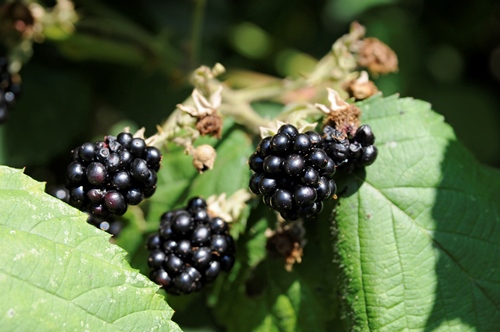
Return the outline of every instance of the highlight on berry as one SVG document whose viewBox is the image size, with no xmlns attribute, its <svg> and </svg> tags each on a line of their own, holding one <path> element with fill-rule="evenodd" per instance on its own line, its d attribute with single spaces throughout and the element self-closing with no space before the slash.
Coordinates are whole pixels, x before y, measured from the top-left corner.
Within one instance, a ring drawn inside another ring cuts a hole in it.
<svg viewBox="0 0 500 332">
<path fill-rule="evenodd" d="M 235 259 L 235 250 L 234 239 L 229 233 L 228 225 L 221 217 L 209 215 L 206 202 L 202 197 L 194 197 L 189 200 L 186 207 L 166 212 L 162 215 L 158 232 L 151 234 L 147 242 L 147 247 L 149 251 L 148 264 L 151 269 L 150 279 L 162 287 L 167 293 L 175 295 L 187 294 L 199 291 L 206 285 L 212 282 L 223 272 L 228 272 L 233 267 Z"/>
<path fill-rule="evenodd" d="M 123 132 L 116 136 L 106 136 L 103 141 L 92 143 L 87 142 L 72 150 L 72 162 L 68 165 L 66 175 L 66 187 L 69 192 L 69 204 L 92 215 L 92 217 L 102 220 L 112 216 L 120 216 L 125 213 L 129 205 L 137 205 L 144 199 L 152 196 L 156 189 L 157 181 L 157 172 L 160 167 L 162 155 L 159 149 L 147 145 L 142 138 L 133 137 L 130 133 Z"/>
<path fill-rule="evenodd" d="M 250 190 L 257 195 L 261 195 L 265 204 L 278 212 L 286 220 L 295 220 L 299 218 L 310 218 L 320 213 L 323 207 L 323 202 L 335 194 L 337 187 L 332 177 L 336 170 L 335 164 L 322 147 L 322 137 L 312 130 L 301 134 L 296 127 L 290 124 L 285 124 L 280 127 L 275 135 L 263 138 L 258 145 L 256 150 L 250 157 L 248 161 L 250 169 L 254 172 L 249 181 Z"/>
</svg>

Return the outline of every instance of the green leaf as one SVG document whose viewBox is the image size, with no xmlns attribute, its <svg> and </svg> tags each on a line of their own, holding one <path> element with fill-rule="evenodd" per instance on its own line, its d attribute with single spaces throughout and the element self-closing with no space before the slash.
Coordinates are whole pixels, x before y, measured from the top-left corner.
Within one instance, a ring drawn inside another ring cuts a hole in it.
<svg viewBox="0 0 500 332">
<path fill-rule="evenodd" d="M 338 329 L 338 321 L 334 321 L 338 304 L 336 296 L 335 278 L 330 277 L 334 275 L 328 230 L 328 219 L 311 221 L 306 227 L 306 243 L 302 263 L 294 265 L 291 272 L 286 271 L 284 258 L 268 254 L 266 250 L 266 241 L 265 230 L 274 224 L 276 216 L 261 204 L 259 209 L 255 209 L 250 217 L 254 222 L 249 221 L 246 233 L 238 240 L 237 255 L 237 262 L 231 274 L 223 280 L 217 280 L 213 296 L 218 298 L 212 303 L 217 319 L 230 331 L 325 331 Z"/>
<path fill-rule="evenodd" d="M 44 185 L 22 174 L 21 170 L 0 166 L 0 238 L 0 287 L 2 291 L 0 295 L 0 324 L 5 331 L 21 330 L 26 331 L 82 330 L 101 331 L 147 331 L 155 329 L 165 331 L 179 331 L 177 325 L 170 320 L 173 312 L 160 295 L 156 294 L 158 287 L 126 263 L 123 250 L 108 242 L 109 235 L 86 223 L 86 216 L 68 205 L 44 193 Z"/>
<path fill-rule="evenodd" d="M 378 158 L 374 164 L 355 174 L 346 185 L 346 197 L 341 200 L 334 225 L 336 238 L 335 246 L 343 272 L 342 287 L 349 323 L 357 331 L 391 331 L 410 330 L 414 331 L 457 330 L 497 331 L 500 321 L 500 270 L 497 257 L 500 253 L 500 200 L 498 195 L 500 184 L 500 172 L 480 165 L 462 145 L 457 142 L 451 127 L 443 122 L 443 117 L 431 111 L 428 103 L 411 99 L 399 99 L 395 96 L 388 98 L 374 98 L 360 104 L 364 116 L 363 121 L 371 126 L 377 138 Z"/>
</svg>

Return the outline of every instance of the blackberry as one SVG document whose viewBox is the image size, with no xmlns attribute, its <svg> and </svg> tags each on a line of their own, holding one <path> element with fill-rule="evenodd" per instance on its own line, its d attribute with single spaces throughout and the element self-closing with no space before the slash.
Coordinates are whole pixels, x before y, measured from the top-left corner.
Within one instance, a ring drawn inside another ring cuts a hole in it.
<svg viewBox="0 0 500 332">
<path fill-rule="evenodd" d="M 123 221 L 119 218 L 107 215 L 101 215 L 99 216 L 88 213 L 87 222 L 92 225 L 116 237 L 120 232 L 123 227 Z M 70 193 L 68 189 L 61 185 L 53 187 L 47 187 L 47 193 L 67 203 L 70 201 Z M 101 190 L 97 189 L 93 189 L 87 192 L 87 196 L 90 201 L 94 201 L 102 199 L 103 195 Z M 92 205 L 93 211 L 98 210 L 101 205 Z"/>
<path fill-rule="evenodd" d="M 363 125 L 358 128 L 353 136 L 350 137 L 345 135 L 331 126 L 328 125 L 323 128 L 323 137 L 321 145 L 330 158 L 334 161 L 336 167 L 345 169 L 348 172 L 352 172 L 355 167 L 364 167 L 372 164 L 375 160 L 377 156 L 377 149 L 374 144 L 375 140 L 375 137 L 369 125 Z"/>
<path fill-rule="evenodd" d="M 8 58 L 4 55 L 0 55 L 0 124 L 4 123 L 7 119 L 11 110 L 15 107 L 16 101 L 19 95 L 20 91 L 20 84 L 14 81 L 12 76 L 8 69 Z"/>
<path fill-rule="evenodd" d="M 166 292 L 176 295 L 187 294 L 201 290 L 204 286 L 217 278 L 221 271 L 229 271 L 235 263 L 235 248 L 234 241 L 230 234 L 227 223 L 219 217 L 210 217 L 207 211 L 207 205 L 204 199 L 200 197 L 195 197 L 190 199 L 184 208 L 166 212 L 162 215 L 158 232 L 153 234 L 148 238 L 146 246 L 150 253 L 148 257 L 148 263 L 151 269 L 150 279 L 161 286 Z"/>
<path fill-rule="evenodd" d="M 129 133 L 120 133 L 117 137 L 111 136 L 106 136 L 103 141 L 99 141 L 92 143 L 87 142 L 76 148 L 71 153 L 73 158 L 67 169 L 66 178 L 66 187 L 69 191 L 69 204 L 98 218 L 105 218 L 122 215 L 126 212 L 128 205 L 137 205 L 145 198 L 150 197 L 156 189 L 157 177 L 156 173 L 159 169 L 162 157 L 160 152 L 157 148 L 147 146 L 143 139 L 134 137 Z"/>
<path fill-rule="evenodd" d="M 294 125 L 286 124 L 279 128 L 276 135 L 267 137 L 261 140 L 256 150 L 250 157 L 248 162 L 250 169 L 254 172 L 250 179 L 249 187 L 252 192 L 263 196 L 264 203 L 278 212 L 286 220 L 292 220 L 312 217 L 321 211 L 322 202 L 335 194 L 336 186 L 331 178 L 335 172 L 336 166 L 334 161 L 322 147 L 322 140 L 321 135 L 313 131 L 300 134 Z"/>
</svg>

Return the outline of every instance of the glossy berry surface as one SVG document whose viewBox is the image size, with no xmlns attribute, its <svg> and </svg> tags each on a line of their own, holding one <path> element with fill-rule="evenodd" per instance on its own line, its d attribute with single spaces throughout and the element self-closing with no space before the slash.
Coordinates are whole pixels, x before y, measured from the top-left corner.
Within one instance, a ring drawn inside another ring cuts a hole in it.
<svg viewBox="0 0 500 332">
<path fill-rule="evenodd" d="M 229 271 L 234 264 L 235 259 L 234 254 L 235 250 L 234 241 L 230 234 L 228 225 L 222 218 L 208 214 L 206 201 L 200 197 L 192 197 L 184 208 L 166 212 L 162 214 L 158 232 L 148 237 L 147 248 L 150 252 L 148 259 L 148 263 L 151 269 L 150 279 L 158 284 L 168 293 L 177 295 L 186 294 L 199 291 L 207 284 L 215 280 L 222 271 Z"/>
<path fill-rule="evenodd" d="M 297 136 L 298 132 L 297 128 L 294 126 L 289 124 L 285 124 L 279 128 L 278 133 L 284 133 L 293 139 L 294 138 Z"/>
<path fill-rule="evenodd" d="M 261 195 L 264 203 L 281 214 L 285 220 L 294 220 L 300 218 L 307 218 L 315 216 L 320 210 L 320 202 L 329 198 L 335 193 L 336 186 L 330 186 L 329 181 L 335 172 L 336 164 L 322 148 L 321 143 L 321 135 L 313 131 L 309 131 L 305 133 L 299 133 L 296 128 L 288 123 L 279 128 L 276 135 L 267 137 L 261 140 L 256 150 L 249 158 L 249 168 L 254 172 L 251 177 L 249 183 L 250 190 L 257 195 Z"/>
<path fill-rule="evenodd" d="M 79 209 L 100 218 L 111 215 L 120 216 L 126 212 L 128 205 L 137 205 L 145 198 L 150 197 L 156 190 L 157 177 L 156 173 L 159 169 L 162 157 L 160 151 L 154 147 L 148 147 L 142 138 L 135 138 L 129 133 L 120 133 L 117 137 L 107 136 L 101 141 L 97 141 L 93 143 L 87 142 L 74 149 L 71 153 L 72 161 L 67 168 L 66 175 L 67 180 L 66 187 L 69 192 L 69 203 Z"/>
<path fill-rule="evenodd" d="M 373 145 L 363 148 L 362 154 L 361 155 L 359 159 L 359 164 L 362 166 L 366 166 L 370 165 L 374 162 L 376 158 L 378 153 L 377 148 Z"/>
<path fill-rule="evenodd" d="M 107 208 L 111 213 L 116 215 L 120 215 L 124 214 L 127 208 L 126 201 L 122 194 L 120 192 L 116 191 L 109 191 L 104 197 L 104 202 Z"/>
<path fill-rule="evenodd" d="M 204 199 L 200 197 L 193 197 L 195 198 L 191 198 L 188 202 L 187 207 L 188 210 L 199 209 L 206 209 L 207 207 L 207 205 Z"/>
<path fill-rule="evenodd" d="M 375 141 L 375 137 L 369 125 L 361 125 L 357 130 L 355 136 L 355 140 L 364 146 L 368 146 L 373 145 Z"/>
<path fill-rule="evenodd" d="M 375 138 L 370 126 L 365 124 L 359 127 L 353 136 L 349 137 L 332 127 L 327 125 L 323 129 L 323 139 L 321 145 L 330 158 L 333 160 L 336 166 L 345 170 L 349 173 L 353 171 L 357 167 L 365 167 L 371 165 L 375 160 L 377 156 L 377 150 L 374 144 Z"/>
</svg>

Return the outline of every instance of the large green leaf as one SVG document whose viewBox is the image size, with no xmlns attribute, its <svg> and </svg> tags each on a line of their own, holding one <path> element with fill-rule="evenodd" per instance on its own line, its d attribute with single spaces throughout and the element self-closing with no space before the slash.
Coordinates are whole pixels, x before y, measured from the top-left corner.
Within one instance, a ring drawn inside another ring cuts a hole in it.
<svg viewBox="0 0 500 332">
<path fill-rule="evenodd" d="M 443 122 L 443 117 L 430 110 L 429 104 L 413 99 L 399 99 L 394 96 L 384 99 L 377 97 L 360 104 L 364 115 L 363 122 L 369 123 L 377 137 L 376 143 L 379 153 L 377 161 L 363 172 L 356 173 L 346 184 L 346 194 L 337 210 L 334 226 L 336 238 L 335 248 L 339 255 L 344 277 L 342 281 L 349 322 L 356 331 L 391 331 L 410 330 L 414 331 L 455 330 L 497 331 L 500 324 L 500 214 L 500 172 L 480 165 L 455 138 L 452 128 Z M 472 133 L 480 141 L 480 133 Z"/>
<path fill-rule="evenodd" d="M 85 214 L 44 193 L 44 185 L 22 174 L 22 171 L 0 166 L 0 262 L 0 310 L 1 314 L 0 323 L 3 331 L 53 331 L 58 330 L 121 331 L 147 331 L 152 330 L 179 331 L 177 325 L 170 320 L 173 312 L 160 295 L 156 294 L 158 287 L 130 267 L 124 258 L 125 251 L 108 242 L 109 235 L 87 224 Z"/>
<path fill-rule="evenodd" d="M 338 321 L 334 321 L 338 307 L 336 296 L 335 279 L 330 277 L 336 273 L 331 263 L 332 259 L 328 230 L 328 220 L 309 220 L 306 226 L 306 243 L 302 263 L 294 265 L 291 272 L 286 271 L 283 257 L 275 257 L 267 252 L 265 230 L 274 226 L 276 215 L 262 204 L 259 209 L 254 209 L 245 234 L 238 240 L 237 263 L 230 276 L 216 284 L 214 294 L 217 298 L 213 304 L 217 319 L 230 331 L 325 331 L 338 329 Z"/>
</svg>

